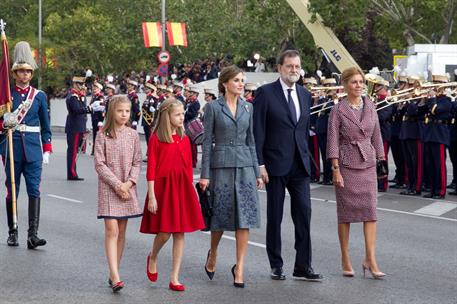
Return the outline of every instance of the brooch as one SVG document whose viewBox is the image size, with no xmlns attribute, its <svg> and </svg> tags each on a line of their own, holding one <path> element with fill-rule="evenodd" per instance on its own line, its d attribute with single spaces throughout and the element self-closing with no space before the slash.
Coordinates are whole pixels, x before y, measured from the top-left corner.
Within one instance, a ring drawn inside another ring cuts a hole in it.
<svg viewBox="0 0 457 304">
<path fill-rule="evenodd" d="M 249 107 L 246 103 L 245 108 L 245 109 L 249 114 Z"/>
</svg>

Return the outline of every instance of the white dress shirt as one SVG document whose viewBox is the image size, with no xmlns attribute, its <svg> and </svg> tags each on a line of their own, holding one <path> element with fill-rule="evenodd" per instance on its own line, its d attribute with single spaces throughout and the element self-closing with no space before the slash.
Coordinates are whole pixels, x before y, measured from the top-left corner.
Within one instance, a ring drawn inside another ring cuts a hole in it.
<svg viewBox="0 0 457 304">
<path fill-rule="evenodd" d="M 284 96 L 285 96 L 286 101 L 288 101 L 288 89 L 292 89 L 291 93 L 292 99 L 294 103 L 297 117 L 297 121 L 299 120 L 301 112 L 298 96 L 296 88 L 296 84 L 294 83 L 292 87 L 288 87 L 286 83 L 280 78 L 280 83 L 282 87 Z"/>
</svg>

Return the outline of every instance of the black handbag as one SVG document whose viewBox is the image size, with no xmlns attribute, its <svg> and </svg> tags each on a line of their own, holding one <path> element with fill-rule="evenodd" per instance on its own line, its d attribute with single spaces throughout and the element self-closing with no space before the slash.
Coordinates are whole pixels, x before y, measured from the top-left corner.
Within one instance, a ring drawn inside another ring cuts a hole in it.
<svg viewBox="0 0 457 304">
<path fill-rule="evenodd" d="M 202 229 L 202 231 L 209 231 L 210 224 L 212 215 L 213 215 L 213 208 L 210 190 L 208 188 L 203 191 L 201 188 L 199 183 L 197 182 L 195 185 L 197 192 L 205 224 L 206 229 Z"/>
<path fill-rule="evenodd" d="M 376 167 L 377 177 L 378 179 L 382 179 L 388 176 L 388 164 L 386 160 L 377 160 Z"/>
</svg>

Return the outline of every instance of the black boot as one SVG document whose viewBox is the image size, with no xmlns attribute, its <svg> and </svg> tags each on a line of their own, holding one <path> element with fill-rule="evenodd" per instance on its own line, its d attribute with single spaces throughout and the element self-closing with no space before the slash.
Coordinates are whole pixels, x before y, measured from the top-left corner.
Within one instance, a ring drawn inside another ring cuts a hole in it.
<svg viewBox="0 0 457 304">
<path fill-rule="evenodd" d="M 7 218 L 9 230 L 9 235 L 7 241 L 7 245 L 10 246 L 17 246 L 19 245 L 18 240 L 18 233 L 17 226 L 15 227 L 13 223 L 13 221 L 12 202 L 10 200 L 6 200 L 6 204 Z"/>
<path fill-rule="evenodd" d="M 28 249 L 34 249 L 39 246 L 43 246 L 46 244 L 46 240 L 40 239 L 37 235 L 39 223 L 40 211 L 40 198 L 29 198 L 29 207 L 28 211 L 29 215 L 29 225 L 27 245 Z"/>
</svg>

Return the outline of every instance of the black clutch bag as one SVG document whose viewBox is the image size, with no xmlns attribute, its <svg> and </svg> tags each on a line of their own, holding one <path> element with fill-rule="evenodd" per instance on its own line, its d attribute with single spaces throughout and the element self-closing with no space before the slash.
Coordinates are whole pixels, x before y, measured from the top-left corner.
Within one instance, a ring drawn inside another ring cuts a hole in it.
<svg viewBox="0 0 457 304">
<path fill-rule="evenodd" d="M 380 179 L 384 178 L 388 176 L 388 164 L 386 160 L 377 160 L 376 166 L 377 178 Z"/>
<path fill-rule="evenodd" d="M 211 217 L 213 214 L 213 209 L 211 195 L 210 191 L 208 188 L 203 191 L 201 188 L 199 183 L 197 182 L 195 185 L 197 192 L 205 224 L 206 228 L 201 230 L 206 231 L 208 231 L 210 226 Z"/>
</svg>

